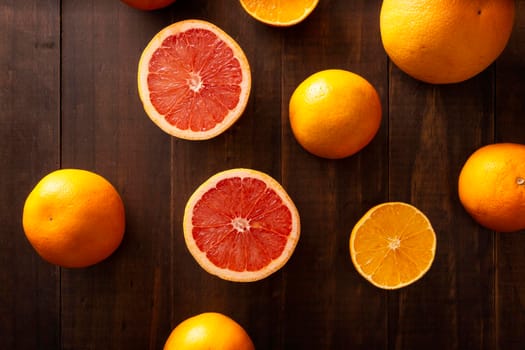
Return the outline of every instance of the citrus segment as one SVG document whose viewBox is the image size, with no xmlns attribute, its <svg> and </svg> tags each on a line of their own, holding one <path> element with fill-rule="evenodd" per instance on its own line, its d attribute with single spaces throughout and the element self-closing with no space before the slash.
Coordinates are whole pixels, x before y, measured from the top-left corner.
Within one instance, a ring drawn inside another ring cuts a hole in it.
<svg viewBox="0 0 525 350">
<path fill-rule="evenodd" d="M 315 8 L 320 0 L 240 0 L 241 5 L 248 14 L 260 21 L 267 24 L 277 26 L 290 26 L 298 23 L 304 20 Z"/>
<path fill-rule="evenodd" d="M 471 154 L 461 169 L 458 181 L 458 190 L 459 198 L 466 211 L 480 224 L 489 229 L 500 232 L 511 232 L 525 229 L 525 145 L 510 143 L 497 143 L 481 147 Z"/>
<path fill-rule="evenodd" d="M 429 269 L 434 259 L 436 244 L 436 239 L 434 231 L 428 218 L 420 211 L 411 205 L 400 202 L 390 202 L 381 204 L 372 208 L 360 219 L 351 232 L 350 241 L 350 251 L 352 261 L 357 270 L 363 277 L 376 286 L 385 289 L 396 289 L 410 284 L 421 278 Z"/>
<path fill-rule="evenodd" d="M 278 182 L 265 173 L 249 169 L 232 169 L 216 174 L 206 181 L 194 192 L 186 205 L 183 224 L 185 240 L 189 250 L 198 263 L 208 272 L 227 280 L 238 281 L 254 281 L 266 277 L 283 266 L 291 256 L 299 239 L 300 229 L 299 215 L 293 202 Z"/>
<path fill-rule="evenodd" d="M 213 24 L 199 20 L 185 20 L 171 25 L 160 31 L 150 42 L 144 50 L 139 62 L 138 73 L 138 89 L 145 111 L 152 121 L 169 134 L 183 139 L 196 140 L 208 139 L 218 135 L 230 127 L 242 114 L 248 102 L 251 86 L 251 74 L 248 60 L 240 47 L 229 35 Z"/>
<path fill-rule="evenodd" d="M 164 350 L 207 350 L 211 349 L 232 350 L 254 350 L 254 344 L 244 328 L 231 318 L 220 313 L 214 312 L 205 312 L 189 318 L 183 321 L 173 329 L 164 346 Z"/>
<path fill-rule="evenodd" d="M 98 263 L 114 252 L 120 244 L 123 238 L 125 227 L 125 219 L 124 206 L 120 196 L 116 190 L 106 179 L 99 175 L 89 171 L 78 169 L 62 169 L 50 173 L 41 179 L 29 194 L 25 202 L 22 221 L 25 234 L 31 245 L 44 260 L 63 267 L 74 268 L 86 267 Z"/>
</svg>

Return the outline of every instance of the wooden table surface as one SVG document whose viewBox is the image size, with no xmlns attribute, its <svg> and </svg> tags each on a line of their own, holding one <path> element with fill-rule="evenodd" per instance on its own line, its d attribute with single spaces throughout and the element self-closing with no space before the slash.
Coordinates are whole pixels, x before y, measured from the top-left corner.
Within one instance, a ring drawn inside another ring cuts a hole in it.
<svg viewBox="0 0 525 350">
<path fill-rule="evenodd" d="M 493 66 L 464 83 L 440 86 L 425 84 L 408 77 L 387 59 L 379 35 L 380 0 L 323 0 L 307 21 L 289 28 L 273 28 L 251 19 L 236 0 L 181 0 L 166 9 L 150 12 L 137 11 L 115 0 L 1 0 L 0 11 L 0 349 L 161 349 L 171 329 L 185 318 L 207 310 L 225 313 L 244 326 L 258 349 L 521 349 L 525 347 L 525 231 L 501 235 L 478 226 L 464 211 L 457 197 L 457 179 L 461 166 L 472 151 L 485 144 L 504 141 L 525 143 L 525 0 L 517 0 L 516 24 L 508 46 Z M 251 64 L 253 79 L 252 93 L 245 113 L 231 129 L 210 141 L 193 142 L 176 139 L 162 132 L 145 115 L 136 90 L 137 61 L 145 45 L 161 28 L 188 17 L 209 20 L 228 32 L 243 48 Z M 264 171 L 281 181 L 301 213 L 302 234 L 295 253 L 282 270 L 257 283 L 234 283 L 221 280 L 201 270 L 186 249 L 182 233 L 182 214 L 187 199 L 196 187 L 215 172 L 235 167 L 248 167 Z M 85 168 L 107 177 L 120 192 L 126 205 L 127 229 L 122 245 L 108 260 L 86 269 L 63 269 L 44 262 L 29 245 L 20 223 L 25 197 L 40 178 L 57 168 Z M 383 105 L 383 119 L 379 133 L 360 154 L 341 160 L 323 160 L 304 151 L 292 136 L 288 120 L 288 101 L 295 87 L 310 74 L 326 68 L 342 68 L 361 74 L 377 88 Z M 437 251 L 433 266 L 422 280 L 399 291 L 384 291 L 369 284 L 356 271 L 349 258 L 348 241 L 353 224 L 372 206 L 385 201 L 409 201 L 427 214 L 437 233 Z"/>
</svg>

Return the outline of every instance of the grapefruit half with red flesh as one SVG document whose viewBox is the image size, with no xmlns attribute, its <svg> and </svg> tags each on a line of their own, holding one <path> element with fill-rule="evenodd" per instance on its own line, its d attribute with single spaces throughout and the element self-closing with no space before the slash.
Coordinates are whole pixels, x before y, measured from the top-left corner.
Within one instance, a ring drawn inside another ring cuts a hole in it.
<svg viewBox="0 0 525 350">
<path fill-rule="evenodd" d="M 201 267 L 208 272 L 226 280 L 241 282 L 256 281 L 264 278 L 278 270 L 289 260 L 298 242 L 300 234 L 300 218 L 296 207 L 290 197 L 279 183 L 267 174 L 251 169 L 238 168 L 224 171 L 213 176 L 206 181 L 192 194 L 186 205 L 183 222 L 185 242 L 190 252 Z"/>
<path fill-rule="evenodd" d="M 138 91 L 146 113 L 153 122 L 168 134 L 179 138 L 191 140 L 203 140 L 213 138 L 226 130 L 242 115 L 248 102 L 251 88 L 251 74 L 248 61 L 243 51 L 236 41 L 215 25 L 201 20 L 185 20 L 173 24 L 161 30 L 150 42 L 144 50 L 139 61 L 138 74 Z"/>
</svg>

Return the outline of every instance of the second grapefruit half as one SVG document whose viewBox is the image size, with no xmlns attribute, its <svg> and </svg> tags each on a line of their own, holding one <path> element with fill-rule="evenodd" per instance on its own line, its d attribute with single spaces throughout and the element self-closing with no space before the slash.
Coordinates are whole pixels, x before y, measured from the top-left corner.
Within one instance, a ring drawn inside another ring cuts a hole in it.
<svg viewBox="0 0 525 350">
<path fill-rule="evenodd" d="M 241 282 L 255 281 L 265 278 L 279 269 L 289 260 L 297 244 L 300 233 L 300 221 L 298 212 L 293 202 L 280 184 L 267 174 L 255 170 L 239 168 L 224 171 L 212 176 L 199 187 L 188 200 L 185 210 L 183 224 L 185 241 L 189 250 L 200 266 L 210 273 L 226 280 Z"/>
</svg>

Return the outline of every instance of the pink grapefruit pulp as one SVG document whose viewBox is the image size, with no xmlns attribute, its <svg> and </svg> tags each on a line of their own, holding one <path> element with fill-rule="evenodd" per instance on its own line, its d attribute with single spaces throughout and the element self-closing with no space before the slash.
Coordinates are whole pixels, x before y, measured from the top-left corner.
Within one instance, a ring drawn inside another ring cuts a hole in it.
<svg viewBox="0 0 525 350">
<path fill-rule="evenodd" d="M 249 169 L 232 169 L 216 174 L 206 181 L 193 193 L 186 206 L 183 223 L 185 240 L 189 250 L 198 263 L 208 272 L 221 278 L 234 281 L 254 281 L 267 277 L 282 267 L 291 256 L 299 239 L 300 229 L 299 215 L 293 202 L 279 183 L 267 174 Z"/>
<path fill-rule="evenodd" d="M 239 45 L 227 34 L 216 26 L 208 22 L 199 20 L 185 20 L 171 25 L 160 31 L 150 42 L 144 50 L 139 62 L 138 73 L 138 91 L 146 113 L 152 121 L 164 131 L 173 136 L 190 140 L 200 140 L 209 139 L 220 134 L 230 127 L 243 113 L 248 101 L 251 88 L 251 74 L 248 60 Z"/>
</svg>

